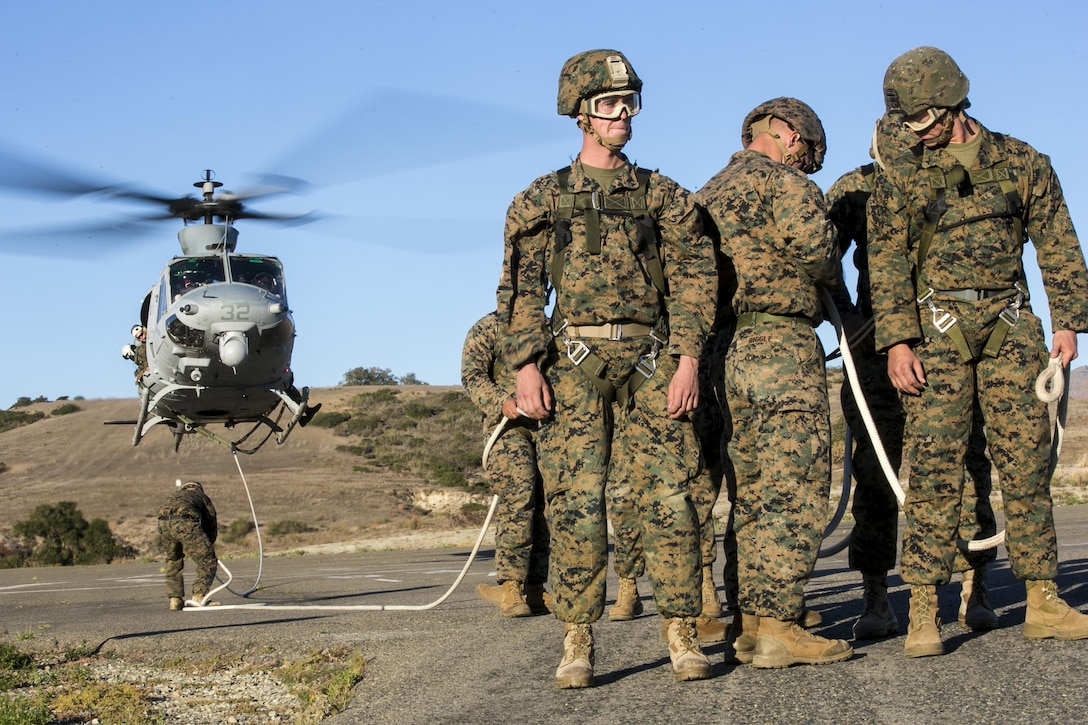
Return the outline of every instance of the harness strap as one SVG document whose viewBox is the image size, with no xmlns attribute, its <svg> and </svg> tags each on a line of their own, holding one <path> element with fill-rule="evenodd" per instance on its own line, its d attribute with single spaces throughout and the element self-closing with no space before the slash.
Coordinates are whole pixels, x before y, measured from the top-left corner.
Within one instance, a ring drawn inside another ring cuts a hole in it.
<svg viewBox="0 0 1088 725">
<path fill-rule="evenodd" d="M 556 339 L 560 339 L 566 348 L 567 357 L 597 389 L 609 405 L 615 402 L 625 407 L 631 404 L 635 393 L 656 371 L 656 362 L 660 349 L 667 341 L 667 328 L 662 317 L 654 328 L 636 323 L 612 323 L 596 326 L 570 326 L 565 319 L 556 329 L 554 323 L 557 317 L 553 315 L 553 342 L 558 350 Z M 580 337 L 617 340 L 638 337 L 649 337 L 653 341 L 650 351 L 640 356 L 636 362 L 634 370 L 623 384 L 617 387 L 606 376 L 607 365 Z M 604 328 L 619 329 L 621 337 L 607 337 L 599 332 Z M 583 334 L 588 330 L 590 334 Z"/>
<path fill-rule="evenodd" d="M 1008 169 L 1007 160 L 1003 159 L 991 167 L 970 171 L 958 164 L 946 173 L 938 167 L 927 168 L 930 191 L 930 199 L 924 213 L 925 220 L 916 253 L 915 285 L 918 303 L 927 305 L 933 316 L 934 326 L 941 332 L 950 335 L 964 362 L 974 359 L 965 337 L 954 316 L 936 306 L 932 299 L 934 294 L 970 301 L 980 301 L 1008 290 L 949 290 L 937 292 L 931 289 L 923 294 L 924 285 L 923 267 L 935 234 L 944 233 L 964 225 L 987 219 L 1000 218 L 1011 218 L 1017 241 L 1023 242 L 1022 202 Z M 946 225 L 939 225 L 940 219 L 948 209 L 946 191 L 952 188 L 960 189 L 986 183 L 997 183 L 1005 197 L 1006 210 L 974 216 Z M 996 357 L 1011 327 L 1016 324 L 1023 295 L 1022 290 L 1015 300 L 1003 310 L 984 347 L 983 356 Z M 995 134 L 995 138 L 1000 144 L 1000 137 Z"/>
<path fill-rule="evenodd" d="M 556 208 L 555 241 L 550 268 L 550 276 L 552 287 L 558 289 L 566 259 L 565 249 L 572 241 L 569 222 L 574 215 L 581 214 L 585 217 L 586 229 L 586 250 L 592 254 L 600 254 L 601 248 L 600 217 L 601 213 L 632 217 L 638 225 L 638 252 L 653 284 L 663 294 L 668 294 L 659 252 L 655 221 L 649 216 L 646 196 L 651 170 L 636 168 L 635 172 L 639 188 L 619 194 L 606 194 L 600 191 L 575 191 L 571 186 L 569 166 L 555 172 L 560 192 Z"/>
<path fill-rule="evenodd" d="M 650 335 L 653 329 L 648 325 L 636 323 L 606 323 L 601 325 L 589 326 L 584 325 L 580 326 L 567 325 L 565 331 L 568 336 L 574 338 L 582 337 L 587 338 L 597 338 L 613 340 L 618 340 Z"/>
</svg>

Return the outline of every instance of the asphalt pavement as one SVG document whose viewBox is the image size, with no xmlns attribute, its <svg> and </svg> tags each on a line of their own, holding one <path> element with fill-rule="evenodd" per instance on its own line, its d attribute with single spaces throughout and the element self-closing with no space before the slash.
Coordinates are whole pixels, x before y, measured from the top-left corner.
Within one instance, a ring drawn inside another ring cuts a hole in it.
<svg viewBox="0 0 1088 725">
<path fill-rule="evenodd" d="M 959 588 L 957 581 L 939 591 L 947 654 L 911 660 L 902 655 L 904 636 L 854 643 L 855 657 L 845 663 L 771 670 L 725 664 L 722 644 L 704 647 L 715 667 L 710 681 L 674 683 L 648 581 L 638 583 L 647 611 L 635 621 L 596 623 L 595 688 L 555 691 L 552 679 L 562 651 L 561 624 L 551 616 L 507 620 L 475 596 L 475 584 L 493 580 L 493 549 L 482 550 L 465 571 L 468 548 L 255 558 L 225 561 L 235 579 L 216 597 L 225 606 L 169 613 L 159 564 L 130 562 L 105 566 L 0 570 L 0 639 L 26 649 L 84 649 L 129 660 L 174 655 L 194 657 L 255 654 L 289 657 L 329 647 L 353 646 L 367 658 L 366 673 L 349 708 L 327 723 L 895 723 L 1088 723 L 1088 694 L 1085 689 L 1088 642 L 1030 641 L 1022 637 L 1024 586 L 1011 575 L 1003 546 L 991 575 L 991 602 L 1000 616 L 1000 629 L 976 634 L 956 624 Z M 807 593 L 807 603 L 824 617 L 818 633 L 847 640 L 860 607 L 860 575 L 848 569 L 844 552 L 820 561 Z M 1056 508 L 1061 562 L 1058 583 L 1066 602 L 1088 612 L 1088 505 Z M 903 627 L 907 619 L 908 588 L 893 575 L 889 597 Z M 258 583 L 260 588 L 247 597 L 237 596 Z M 616 589 L 614 574 L 609 576 L 610 599 Z M 448 591 L 464 570 L 463 582 Z"/>
</svg>

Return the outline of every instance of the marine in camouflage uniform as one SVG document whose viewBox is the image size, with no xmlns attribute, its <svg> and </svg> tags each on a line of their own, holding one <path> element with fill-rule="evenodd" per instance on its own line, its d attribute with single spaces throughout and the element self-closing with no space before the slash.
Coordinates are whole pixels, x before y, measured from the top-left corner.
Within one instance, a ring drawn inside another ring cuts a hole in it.
<svg viewBox="0 0 1088 725">
<path fill-rule="evenodd" d="M 871 194 L 873 177 L 883 168 L 884 160 L 901 154 L 918 141 L 899 121 L 885 116 L 878 120 L 870 152 L 875 161 L 846 173 L 831 186 L 826 195 L 830 218 L 835 226 L 843 257 L 854 242 L 853 262 L 858 273 L 857 304 L 840 291 L 832 295 L 851 342 L 851 351 L 858 382 L 891 468 L 898 472 L 902 461 L 904 414 L 897 392 L 888 378 L 886 358 L 876 354 L 872 330 L 860 331 L 872 318 L 866 235 L 866 205 Z M 842 411 L 853 435 L 852 468 L 855 485 L 851 510 L 855 521 L 849 547 L 849 565 L 863 574 L 864 608 L 853 629 L 856 640 L 898 634 L 899 623 L 887 600 L 887 573 L 896 563 L 899 504 L 881 466 L 848 380 L 841 388 Z M 959 536 L 965 540 L 990 538 L 998 531 L 989 497 L 992 491 L 991 465 L 986 455 L 982 415 L 977 405 L 964 464 L 972 486 L 965 488 L 960 515 Z M 996 547 L 984 551 L 958 552 L 953 571 L 964 572 L 959 621 L 973 629 L 993 629 L 998 620 L 987 600 L 986 565 L 996 559 Z"/>
<path fill-rule="evenodd" d="M 545 490 L 552 545 L 551 583 L 556 616 L 564 623 L 564 654 L 556 673 L 557 688 L 587 687 L 593 683 L 592 624 L 603 614 L 608 554 L 605 495 L 606 475 L 629 484 L 643 520 L 642 540 L 658 612 L 665 618 L 673 675 L 680 680 L 705 679 L 711 668 L 696 639 L 694 621 L 701 608 L 699 530 L 690 490 L 701 464 L 698 441 L 688 415 L 698 403 L 697 363 L 711 320 L 717 282 L 714 253 L 690 193 L 665 176 L 633 166 L 620 150 L 630 137 L 632 115 L 640 110 L 641 83 L 627 59 L 616 50 L 593 50 L 569 58 L 560 76 L 557 111 L 578 120 L 583 148 L 568 170 L 543 175 L 513 199 L 506 216 L 504 265 L 497 293 L 499 315 L 507 330 L 501 345 L 503 363 L 517 371 L 517 405 L 528 417 L 546 421 L 540 431 L 537 452 Z M 557 297 L 551 321 L 544 311 L 553 288 Z"/>
<path fill-rule="evenodd" d="M 828 640 L 804 631 L 796 622 L 804 610 L 804 587 L 814 568 L 826 520 L 830 481 L 830 418 L 823 350 L 814 328 L 823 319 L 820 290 L 839 284 L 839 257 L 821 191 L 805 174 L 819 170 L 827 144 L 822 125 L 810 107 L 793 98 L 777 98 L 755 107 L 742 124 L 743 149 L 695 195 L 715 222 L 723 253 L 733 261 L 737 288 L 730 301 L 737 325 L 725 355 L 725 392 L 733 430 L 727 451 L 737 479 L 732 521 L 738 547 L 739 607 L 757 629 L 751 661 L 755 667 L 781 667 L 797 663 L 829 663 L 849 658 L 853 652 L 846 642 Z"/>
<path fill-rule="evenodd" d="M 192 599 L 200 603 L 209 592 L 216 573 L 218 562 L 214 548 L 218 532 L 216 509 L 199 482 L 191 481 L 185 483 L 169 496 L 158 513 L 158 525 L 161 544 L 166 556 L 165 570 L 166 588 L 171 610 L 182 610 L 185 597 L 183 576 L 184 560 L 187 555 L 198 569 L 192 591 Z"/>
<path fill-rule="evenodd" d="M 497 587 L 481 583 L 476 590 L 485 600 L 498 605 L 504 617 L 518 617 L 547 613 L 544 597 L 544 583 L 548 577 L 549 541 L 542 482 L 538 470 L 534 437 L 537 423 L 518 415 L 514 399 L 514 374 L 497 360 L 498 317 L 493 311 L 478 320 L 467 334 L 462 351 L 461 380 L 466 392 L 481 413 L 484 439 L 488 440 L 496 426 L 502 421 L 507 420 L 504 430 L 494 442 L 487 458 L 486 472 L 493 493 L 499 496 L 496 524 L 496 559 Z"/>
<path fill-rule="evenodd" d="M 1022 262 L 1024 242 L 1031 237 L 1051 306 L 1054 331 L 1051 356 L 1067 366 L 1076 355 L 1076 333 L 1088 330 L 1088 270 L 1050 159 L 1022 141 L 990 131 L 966 114 L 968 79 L 946 52 L 925 46 L 903 54 L 890 65 L 883 80 L 887 112 L 900 118 L 922 141 L 910 153 L 894 159 L 876 179 L 868 216 L 872 301 L 876 317 L 876 346 L 888 354 L 888 374 L 901 394 L 906 414 L 905 443 L 910 463 L 910 484 L 905 504 L 906 523 L 900 569 L 903 580 L 911 585 L 910 618 L 904 654 L 911 657 L 944 654 L 937 609 L 937 586 L 947 583 L 954 565 L 965 459 L 975 397 L 981 406 L 990 453 L 1002 487 L 1008 556 L 1015 575 L 1026 581 L 1025 637 L 1075 639 L 1088 637 L 1088 618 L 1063 602 L 1056 591 L 1057 549 L 1048 476 L 1050 441 L 1047 406 L 1033 392 L 1035 379 L 1049 362 L 1040 321 L 1030 310 Z"/>
</svg>

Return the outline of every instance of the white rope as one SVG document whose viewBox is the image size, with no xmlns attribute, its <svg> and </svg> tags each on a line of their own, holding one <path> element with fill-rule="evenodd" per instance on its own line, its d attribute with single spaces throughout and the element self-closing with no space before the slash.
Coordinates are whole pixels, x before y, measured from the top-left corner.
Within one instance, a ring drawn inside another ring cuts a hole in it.
<svg viewBox="0 0 1088 725">
<path fill-rule="evenodd" d="M 431 609 L 442 603 L 453 593 L 463 580 L 477 553 L 488 529 L 499 499 L 498 495 L 494 495 L 486 518 L 475 543 L 461 572 L 446 592 L 433 602 L 421 605 L 376 604 L 372 605 L 279 605 L 260 603 L 253 603 L 234 605 L 187 607 L 184 611 L 190 612 L 201 611 L 217 611 L 242 609 L 283 610 L 358 611 L 423 611 Z"/>
<path fill-rule="evenodd" d="M 422 605 L 288 605 L 277 605 L 261 603 L 253 603 L 237 605 L 205 606 L 196 603 L 192 607 L 188 607 L 183 611 L 217 611 L 237 609 L 289 610 L 354 611 L 423 611 L 431 609 L 443 603 L 456 589 L 461 584 L 476 556 L 488 530 L 499 501 L 499 496 L 494 494 L 489 509 L 474 545 L 459 575 L 445 593 L 432 602 Z M 490 436 L 483 453 L 483 464 L 485 468 L 487 459 L 491 449 L 509 422 L 504 416 Z M 226 586 L 225 584 L 204 597 L 203 602 L 214 592 Z M 226 567 L 220 562 L 226 572 Z"/>
<path fill-rule="evenodd" d="M 193 599 L 186 600 L 185 604 L 187 608 L 206 608 L 219 605 L 208 605 L 206 604 L 215 593 L 227 588 L 233 579 L 233 576 L 229 569 L 220 561 L 218 561 L 218 566 L 223 568 L 227 575 L 227 580 L 219 586 L 211 590 L 199 600 Z"/>
</svg>

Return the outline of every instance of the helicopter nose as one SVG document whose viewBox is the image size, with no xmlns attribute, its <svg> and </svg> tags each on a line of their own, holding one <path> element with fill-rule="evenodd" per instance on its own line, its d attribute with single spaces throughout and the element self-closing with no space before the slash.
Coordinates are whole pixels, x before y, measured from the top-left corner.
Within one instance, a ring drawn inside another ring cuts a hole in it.
<svg viewBox="0 0 1088 725">
<path fill-rule="evenodd" d="M 236 367 L 244 363 L 248 356 L 248 340 L 244 332 L 236 331 L 230 331 L 221 335 L 219 339 L 219 354 L 221 362 L 228 367 Z"/>
</svg>

